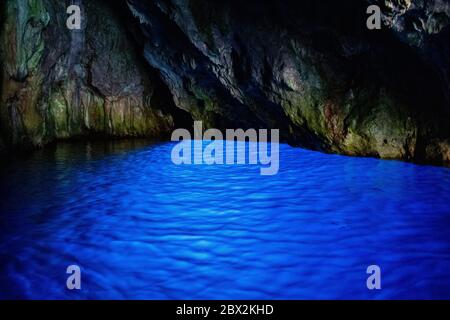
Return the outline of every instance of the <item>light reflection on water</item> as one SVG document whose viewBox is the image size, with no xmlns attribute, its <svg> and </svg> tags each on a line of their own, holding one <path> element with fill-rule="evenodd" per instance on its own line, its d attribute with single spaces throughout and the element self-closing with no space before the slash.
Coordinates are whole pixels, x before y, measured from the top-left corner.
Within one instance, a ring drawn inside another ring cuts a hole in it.
<svg viewBox="0 0 450 320">
<path fill-rule="evenodd" d="M 239 165 L 173 165 L 170 158 L 173 143 L 142 144 L 138 142 L 98 143 L 61 144 L 54 150 L 48 149 L 37 152 L 30 158 L 3 165 L 0 183 L 0 298 L 78 299 L 83 298 L 142 299 L 288 299 L 353 298 L 357 299 L 410 298 L 450 298 L 450 169 L 371 159 L 328 155 L 280 145 L 280 172 L 274 176 L 261 176 L 259 166 Z M 82 268 L 82 290 L 72 292 L 66 289 L 66 267 L 73 263 Z M 366 287 L 366 267 L 372 264 L 380 265 L 382 272 L 382 291 L 369 291 Z"/>
</svg>

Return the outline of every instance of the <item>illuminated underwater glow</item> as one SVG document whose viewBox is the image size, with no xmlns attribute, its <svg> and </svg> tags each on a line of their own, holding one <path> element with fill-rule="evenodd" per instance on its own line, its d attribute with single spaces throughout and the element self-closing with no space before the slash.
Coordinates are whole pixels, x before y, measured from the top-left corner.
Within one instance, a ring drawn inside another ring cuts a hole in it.
<svg viewBox="0 0 450 320">
<path fill-rule="evenodd" d="M 56 149 L 39 151 L 27 160 L 20 160 L 2 167 L 0 185 L 0 298 L 115 299 L 287 299 L 352 298 L 356 299 L 411 298 L 450 298 L 450 170 L 446 168 L 423 166 L 400 162 L 322 154 L 280 144 L 280 171 L 276 176 L 261 176 L 257 165 L 174 165 L 169 157 L 174 143 L 160 143 L 149 145 L 130 145 L 127 141 L 111 144 L 60 144 Z M 373 264 L 380 265 L 382 273 L 382 291 L 369 291 L 366 287 L 366 267 Z M 82 272 L 82 288 L 79 292 L 66 289 L 66 267 L 72 264 L 80 265 Z"/>
</svg>

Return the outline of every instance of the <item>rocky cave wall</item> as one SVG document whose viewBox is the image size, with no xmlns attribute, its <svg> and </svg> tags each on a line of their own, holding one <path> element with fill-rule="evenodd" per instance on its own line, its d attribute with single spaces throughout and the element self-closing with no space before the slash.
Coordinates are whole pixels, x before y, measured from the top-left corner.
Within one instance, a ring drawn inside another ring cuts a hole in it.
<svg viewBox="0 0 450 320">
<path fill-rule="evenodd" d="M 115 8 L 102 1 L 72 1 L 81 6 L 83 14 L 83 27 L 81 31 L 66 28 L 66 1 L 52 0 L 7 0 L 3 6 L 2 20 L 1 53 L 3 64 L 0 106 L 0 126 L 4 149 L 24 149 L 45 144 L 56 139 L 92 136 L 145 136 L 158 137 L 165 136 L 174 127 L 174 120 L 169 109 L 171 104 L 164 100 L 169 93 L 160 88 L 162 84 L 157 75 L 146 63 L 138 46 L 132 41 L 123 19 L 115 12 Z"/>
<path fill-rule="evenodd" d="M 293 1 L 179 0 L 78 1 L 86 15 L 83 31 L 76 32 L 65 29 L 65 2 L 55 0 L 7 0 L 3 6 L 1 39 L 3 74 L 1 82 L 0 125 L 3 148 L 41 145 L 56 139 L 91 135 L 160 137 L 169 135 L 173 127 L 186 126 L 193 120 L 202 120 L 206 128 L 279 128 L 282 138 L 292 144 L 327 152 L 444 164 L 450 162 L 450 5 L 448 0 L 350 0 L 346 1 L 316 0 Z M 371 4 L 379 4 L 383 13 L 383 30 L 368 30 L 366 8 Z"/>
</svg>

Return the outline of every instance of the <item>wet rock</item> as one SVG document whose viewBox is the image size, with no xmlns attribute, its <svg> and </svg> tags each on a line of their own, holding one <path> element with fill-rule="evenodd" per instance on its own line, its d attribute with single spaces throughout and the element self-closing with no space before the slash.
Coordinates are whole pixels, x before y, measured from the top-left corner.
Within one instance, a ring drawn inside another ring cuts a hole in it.
<svg viewBox="0 0 450 320">
<path fill-rule="evenodd" d="M 124 21 L 103 1 L 76 1 L 85 13 L 82 30 L 68 30 L 65 25 L 67 16 L 65 2 L 49 0 L 17 1 L 10 0 L 3 4 L 5 11 L 1 41 L 3 66 L 1 98 L 1 130 L 6 145 L 13 148 L 20 148 L 41 145 L 53 140 L 83 136 L 104 135 L 122 137 L 131 136 L 159 137 L 168 135 L 174 125 L 173 118 L 170 114 L 161 110 L 162 105 L 154 97 L 158 79 L 148 68 L 134 43 L 130 41 Z"/>
<path fill-rule="evenodd" d="M 140 22 L 146 41 L 145 57 L 152 66 L 160 71 L 173 96 L 177 106 L 190 112 L 195 120 L 202 120 L 210 127 L 233 126 L 279 128 L 284 139 L 294 144 L 329 152 L 377 157 L 442 163 L 446 161 L 445 149 L 448 144 L 449 105 L 447 80 L 450 63 L 448 59 L 448 3 L 444 1 L 349 1 L 344 3 L 332 1 L 274 1 L 261 3 L 256 1 L 232 1 L 208 2 L 197 0 L 146 1 L 130 0 L 130 8 Z M 384 30 L 372 32 L 365 29 L 366 9 L 369 4 L 379 4 L 383 10 Z M 426 21 L 410 35 L 406 26 L 425 17 Z"/>
<path fill-rule="evenodd" d="M 267 1 L 137 0 L 119 2 L 83 1 L 88 17 L 81 32 L 69 32 L 65 27 L 65 11 L 60 2 L 53 0 L 24 1 L 19 11 L 17 1 L 8 0 L 1 43 L 11 43 L 2 54 L 4 62 L 1 101 L 1 128 L 4 145 L 42 144 L 53 139 L 102 134 L 113 136 L 158 136 L 168 132 L 180 122 L 187 126 L 193 120 L 203 121 L 205 128 L 280 128 L 281 137 L 292 144 L 327 152 L 444 164 L 449 162 L 450 130 L 450 40 L 449 0 L 433 0 L 299 1 Z M 378 4 L 384 13 L 382 31 L 369 31 L 366 27 L 367 5 Z M 30 39 L 16 44 L 17 35 Z"/>
</svg>

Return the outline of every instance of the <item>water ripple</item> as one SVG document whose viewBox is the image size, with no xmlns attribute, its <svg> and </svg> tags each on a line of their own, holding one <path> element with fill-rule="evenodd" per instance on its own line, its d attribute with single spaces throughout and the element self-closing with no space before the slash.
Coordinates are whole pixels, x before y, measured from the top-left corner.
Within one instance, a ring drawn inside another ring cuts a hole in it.
<svg viewBox="0 0 450 320">
<path fill-rule="evenodd" d="M 275 176 L 261 176 L 258 166 L 236 165 L 193 165 L 175 166 L 170 159 L 171 143 L 143 144 L 123 141 L 114 143 L 63 144 L 52 150 L 42 150 L 29 158 L 4 165 L 1 170 L 0 195 L 0 298 L 115 299 L 268 299 L 297 299 L 346 298 L 359 299 L 450 298 L 450 169 L 379 160 L 328 155 L 280 145 L 280 173 Z M 66 266 L 76 264 L 82 268 L 82 290 L 74 292 L 65 289 Z M 377 263 L 382 269 L 382 291 L 369 291 L 366 287 L 366 267 Z"/>
</svg>

